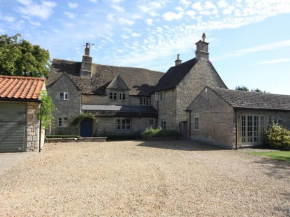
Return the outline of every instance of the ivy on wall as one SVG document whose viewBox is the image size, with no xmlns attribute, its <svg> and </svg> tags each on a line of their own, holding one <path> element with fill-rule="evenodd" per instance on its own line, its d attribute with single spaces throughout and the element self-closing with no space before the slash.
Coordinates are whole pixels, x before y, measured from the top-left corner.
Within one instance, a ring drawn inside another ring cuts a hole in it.
<svg viewBox="0 0 290 217">
<path fill-rule="evenodd" d="M 38 114 L 37 115 L 38 119 L 42 121 L 42 126 L 46 128 L 47 129 L 51 122 L 53 118 L 52 113 L 56 108 L 50 96 L 48 96 L 47 91 L 43 91 L 40 93 L 41 101 L 41 106 Z"/>
<path fill-rule="evenodd" d="M 76 128 L 80 128 L 79 127 L 81 123 L 84 119 L 90 119 L 95 123 L 93 124 L 97 123 L 97 120 L 95 116 L 91 113 L 81 113 L 81 114 L 74 118 L 73 123 L 72 121 L 72 125 L 76 127 Z"/>
</svg>

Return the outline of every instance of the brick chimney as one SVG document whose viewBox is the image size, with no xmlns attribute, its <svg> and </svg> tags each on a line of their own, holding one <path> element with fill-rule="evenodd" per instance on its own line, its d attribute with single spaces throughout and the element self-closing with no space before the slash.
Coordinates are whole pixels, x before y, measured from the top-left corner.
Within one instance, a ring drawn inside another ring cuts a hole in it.
<svg viewBox="0 0 290 217">
<path fill-rule="evenodd" d="M 85 53 L 82 58 L 82 62 L 80 74 L 81 77 L 91 77 L 92 61 L 92 57 L 89 56 L 90 50 L 90 44 L 88 43 L 86 43 Z"/>
<path fill-rule="evenodd" d="M 199 40 L 196 44 L 196 57 L 199 61 L 200 58 L 203 58 L 208 60 L 209 59 L 208 46 L 210 44 L 205 41 L 206 37 L 206 35 L 207 34 L 203 33 L 202 38 L 202 40 Z"/>
<path fill-rule="evenodd" d="M 175 61 L 175 66 L 179 65 L 180 63 L 181 65 L 182 60 L 180 60 L 180 54 L 177 54 L 177 59 Z"/>
</svg>

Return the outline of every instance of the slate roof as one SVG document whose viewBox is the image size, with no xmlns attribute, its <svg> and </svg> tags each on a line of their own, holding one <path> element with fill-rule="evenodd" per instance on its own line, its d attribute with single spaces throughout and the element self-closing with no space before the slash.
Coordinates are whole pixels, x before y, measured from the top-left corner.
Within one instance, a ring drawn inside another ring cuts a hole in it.
<svg viewBox="0 0 290 217">
<path fill-rule="evenodd" d="M 49 86 L 53 84 L 63 73 L 67 73 L 80 90 L 85 94 L 95 94 L 104 95 L 106 87 L 111 83 L 114 78 L 119 74 L 129 89 L 129 94 L 132 95 L 148 96 L 153 90 L 155 86 L 164 73 L 140 68 L 122 67 L 103 65 L 92 63 L 92 77 L 88 78 L 80 77 L 79 74 L 81 67 L 81 62 L 77 62 L 57 59 L 53 59 L 52 65 L 52 69 L 50 73 L 47 85 Z"/>
<path fill-rule="evenodd" d="M 236 90 L 232 90 L 220 88 L 206 87 L 210 89 L 235 108 L 255 109 L 272 110 L 281 110 L 290 111 L 290 96 L 288 95 L 284 95 L 272 94 L 257 92 L 249 92 Z"/>
<path fill-rule="evenodd" d="M 175 88 L 182 80 L 195 64 L 196 64 L 197 60 L 196 58 L 190 60 L 180 64 L 176 66 L 171 67 L 164 75 L 159 81 L 157 85 L 154 90 L 154 92 L 160 91 L 168 89 Z"/>
<path fill-rule="evenodd" d="M 4 76 L 0 75 L 0 99 L 18 99 L 35 100 L 39 100 L 39 95 L 42 90 L 45 80 L 44 78 L 27 77 L 13 76 Z"/>
<path fill-rule="evenodd" d="M 151 106 L 127 106 L 107 105 L 82 105 L 82 111 L 87 112 L 93 113 L 96 116 L 111 117 L 109 116 L 122 117 L 157 117 L 157 110 L 155 109 Z"/>
</svg>

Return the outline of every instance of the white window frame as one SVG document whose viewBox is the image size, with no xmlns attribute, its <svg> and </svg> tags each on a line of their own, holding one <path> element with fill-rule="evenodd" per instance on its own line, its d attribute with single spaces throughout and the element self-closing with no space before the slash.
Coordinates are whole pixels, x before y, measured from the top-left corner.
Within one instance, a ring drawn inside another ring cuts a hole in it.
<svg viewBox="0 0 290 217">
<path fill-rule="evenodd" d="M 109 99 L 112 100 L 117 100 L 117 97 L 118 93 L 113 91 L 112 90 L 109 94 Z"/>
<path fill-rule="evenodd" d="M 197 131 L 199 130 L 199 115 L 195 114 L 194 117 L 194 130 Z"/>
<path fill-rule="evenodd" d="M 127 131 L 131 130 L 132 126 L 132 123 L 131 119 L 125 118 L 117 118 L 116 121 L 116 130 L 121 131 Z"/>
<path fill-rule="evenodd" d="M 68 117 L 58 117 L 57 122 L 58 120 L 57 125 L 59 128 L 68 127 Z"/>
<path fill-rule="evenodd" d="M 119 92 L 119 101 L 123 101 L 126 100 L 126 96 L 125 92 Z"/>
<path fill-rule="evenodd" d="M 242 144 L 261 144 L 263 141 L 263 134 L 265 127 L 265 117 L 264 115 L 250 114 L 243 114 L 241 117 L 241 140 Z M 250 126 L 249 124 L 250 122 Z"/>
<path fill-rule="evenodd" d="M 60 92 L 59 95 L 59 100 L 65 101 L 68 100 L 68 92 Z M 61 98 L 61 93 L 63 95 Z"/>
<path fill-rule="evenodd" d="M 166 126 L 167 128 L 166 124 L 167 126 L 166 120 L 167 119 L 163 118 L 161 120 L 161 128 L 164 130 L 166 130 Z"/>
<path fill-rule="evenodd" d="M 269 116 L 269 125 L 273 123 L 280 124 L 278 125 L 283 126 L 283 121 L 284 123 L 283 119 L 283 116 L 279 115 L 273 115 Z"/>
<path fill-rule="evenodd" d="M 154 125 L 154 119 L 150 119 L 149 121 L 149 125 L 152 126 Z"/>
<path fill-rule="evenodd" d="M 155 100 L 158 101 L 162 101 L 164 97 L 162 96 L 164 96 L 163 92 L 155 92 Z"/>
<path fill-rule="evenodd" d="M 149 100 L 149 98 L 147 97 L 140 97 L 140 105 L 145 106 L 149 106 L 150 105 Z"/>
</svg>

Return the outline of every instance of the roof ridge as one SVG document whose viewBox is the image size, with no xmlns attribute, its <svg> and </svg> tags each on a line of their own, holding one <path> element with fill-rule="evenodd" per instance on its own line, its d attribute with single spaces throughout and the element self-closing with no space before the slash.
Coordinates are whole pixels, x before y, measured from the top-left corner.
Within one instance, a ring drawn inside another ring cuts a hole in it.
<svg viewBox="0 0 290 217">
<path fill-rule="evenodd" d="M 14 76 L 4 75 L 0 75 L 0 78 L 4 78 L 13 79 L 11 78 L 18 79 L 22 79 L 26 80 L 30 79 L 39 80 L 45 80 L 45 78 L 33 77 L 18 76 Z"/>
</svg>

